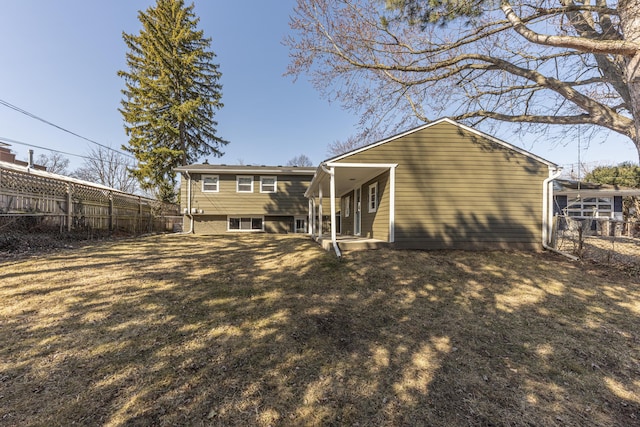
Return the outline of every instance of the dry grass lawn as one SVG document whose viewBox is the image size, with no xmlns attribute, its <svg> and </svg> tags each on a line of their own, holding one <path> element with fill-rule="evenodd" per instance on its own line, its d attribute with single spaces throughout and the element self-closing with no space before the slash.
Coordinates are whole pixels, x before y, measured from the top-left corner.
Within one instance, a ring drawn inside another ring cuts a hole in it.
<svg viewBox="0 0 640 427">
<path fill-rule="evenodd" d="M 347 253 L 342 261 L 301 237 L 244 235 L 231 237 L 161 236 L 107 243 L 0 263 L 0 426 L 18 426 L 277 425 L 608 426 L 640 426 L 640 285 L 638 277 L 590 264 L 573 263 L 557 255 L 513 252 L 422 252 L 385 250 Z"/>
</svg>

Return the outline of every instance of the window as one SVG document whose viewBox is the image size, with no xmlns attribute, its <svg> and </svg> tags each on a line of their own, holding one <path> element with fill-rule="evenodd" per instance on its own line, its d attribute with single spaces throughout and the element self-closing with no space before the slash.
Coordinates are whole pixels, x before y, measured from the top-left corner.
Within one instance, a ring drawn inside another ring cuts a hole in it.
<svg viewBox="0 0 640 427">
<path fill-rule="evenodd" d="M 253 177 L 251 176 L 237 176 L 237 192 L 248 192 L 252 193 L 253 191 Z"/>
<path fill-rule="evenodd" d="M 295 217 L 295 228 L 294 232 L 297 233 L 307 233 L 306 221 L 306 217 Z"/>
<path fill-rule="evenodd" d="M 370 213 L 375 212 L 377 211 L 378 203 L 378 182 L 374 183 L 369 186 L 368 199 L 368 212 Z"/>
<path fill-rule="evenodd" d="M 346 197 L 344 200 L 344 205 L 345 203 L 344 209 L 345 217 L 349 217 L 350 215 L 351 200 L 350 196 L 346 196 Z"/>
<path fill-rule="evenodd" d="M 228 231 L 263 231 L 263 217 L 229 217 L 228 226 Z"/>
<path fill-rule="evenodd" d="M 219 176 L 215 175 L 203 175 L 202 184 L 202 191 L 205 192 L 219 192 Z"/>
<path fill-rule="evenodd" d="M 570 199 L 566 208 L 566 215 L 572 217 L 584 218 L 585 217 L 613 217 L 613 199 L 608 197 L 589 197 L 587 198 L 580 198 Z"/>
<path fill-rule="evenodd" d="M 259 179 L 261 184 L 260 191 L 262 193 L 275 193 L 277 188 L 277 180 L 275 176 L 263 176 Z"/>
</svg>

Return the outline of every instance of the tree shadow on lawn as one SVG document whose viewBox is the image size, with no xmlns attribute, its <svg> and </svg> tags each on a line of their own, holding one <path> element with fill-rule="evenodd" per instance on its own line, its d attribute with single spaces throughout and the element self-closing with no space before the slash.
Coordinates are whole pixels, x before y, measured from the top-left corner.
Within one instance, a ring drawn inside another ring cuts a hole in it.
<svg viewBox="0 0 640 427">
<path fill-rule="evenodd" d="M 631 425 L 640 423 L 639 341 L 640 285 L 617 273 L 583 268 L 552 255 L 525 253 L 423 252 L 386 250 L 348 253 L 340 262 L 307 239 L 275 236 L 163 236 L 89 247 L 80 254 L 64 253 L 4 266 L 0 276 L 2 335 L 0 386 L 0 425 L 68 425 L 72 423 L 116 425 L 525 425 Z"/>
</svg>

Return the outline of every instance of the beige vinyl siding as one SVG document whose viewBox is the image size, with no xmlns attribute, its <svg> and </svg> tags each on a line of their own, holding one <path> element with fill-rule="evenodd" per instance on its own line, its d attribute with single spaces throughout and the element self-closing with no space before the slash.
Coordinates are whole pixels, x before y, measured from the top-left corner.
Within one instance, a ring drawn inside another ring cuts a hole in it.
<svg viewBox="0 0 640 427">
<path fill-rule="evenodd" d="M 294 233 L 294 216 L 274 216 L 272 217 L 266 217 L 264 226 L 265 232 L 270 233 Z"/>
<path fill-rule="evenodd" d="M 350 156 L 339 162 L 398 163 L 396 171 L 395 220 L 395 240 L 398 247 L 432 248 L 537 247 L 541 242 L 542 182 L 548 175 L 548 166 L 522 154 L 446 122 L 433 126 Z M 388 184 L 379 183 L 380 205 L 376 217 L 371 227 L 373 235 L 383 234 L 382 221 L 388 226 Z M 363 236 L 366 229 L 367 209 L 363 209 Z M 367 182 L 363 187 L 363 202 L 366 201 Z"/>
<path fill-rule="evenodd" d="M 219 234 L 228 232 L 228 216 L 214 215 L 204 215 L 196 214 L 194 217 L 194 234 Z M 264 231 L 268 233 L 293 233 L 294 221 L 294 216 L 266 216 L 264 219 Z M 190 220 L 186 217 L 184 226 L 188 229 Z M 236 215 L 228 215 L 232 217 Z"/>
<path fill-rule="evenodd" d="M 194 215 L 194 228 L 193 232 L 196 234 L 218 234 L 227 232 L 227 217 L 218 215 Z M 188 229 L 188 225 L 186 224 L 184 225 L 186 226 L 185 230 Z M 187 218 L 185 221 L 186 222 L 190 221 Z"/>
<path fill-rule="evenodd" d="M 202 174 L 192 174 L 192 201 L 191 206 L 196 209 L 201 210 L 208 215 L 304 215 L 308 213 L 308 200 L 303 196 L 313 176 L 301 176 L 295 175 L 289 176 L 277 175 L 277 193 L 260 193 L 260 177 L 269 175 L 253 175 L 253 193 L 236 192 L 236 174 L 219 174 L 219 192 L 202 192 Z M 181 186 L 181 203 L 182 207 L 187 207 L 186 192 L 186 181 L 183 176 L 185 185 Z"/>
<path fill-rule="evenodd" d="M 389 237 L 389 171 L 362 185 L 362 210 L 361 233 L 361 237 L 373 238 L 381 240 L 388 241 Z M 376 212 L 370 213 L 368 207 L 369 195 L 368 193 L 370 184 L 378 183 L 378 206 Z"/>
</svg>

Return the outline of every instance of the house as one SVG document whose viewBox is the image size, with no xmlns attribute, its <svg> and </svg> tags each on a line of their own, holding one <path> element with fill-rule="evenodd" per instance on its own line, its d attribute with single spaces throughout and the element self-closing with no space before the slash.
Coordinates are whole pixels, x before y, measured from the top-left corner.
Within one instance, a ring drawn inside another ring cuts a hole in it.
<svg viewBox="0 0 640 427">
<path fill-rule="evenodd" d="M 4 162 L 13 164 L 23 166 L 29 167 L 37 170 L 46 171 L 46 167 L 41 165 L 34 164 L 33 159 L 33 150 L 29 150 L 29 162 L 22 161 L 16 159 L 16 155 L 9 149 L 10 145 L 2 142 L 0 142 L 0 162 Z"/>
<path fill-rule="evenodd" d="M 614 232 L 620 233 L 622 228 L 622 222 L 630 219 L 625 217 L 624 198 L 640 196 L 640 188 L 630 188 L 613 185 L 583 182 L 574 180 L 556 179 L 553 184 L 553 214 L 562 218 L 558 225 L 561 230 L 567 229 L 566 217 L 578 220 L 588 220 L 591 230 L 607 234 Z"/>
<path fill-rule="evenodd" d="M 442 119 L 327 160 L 318 167 L 305 196 L 309 198 L 312 211 L 310 218 L 322 217 L 324 198 L 338 201 L 330 204 L 331 231 L 328 236 L 320 232 L 323 224 L 311 224 L 314 236 L 329 241 L 339 255 L 339 239 L 347 235 L 379 241 L 400 248 L 431 249 L 481 249 L 514 248 L 538 249 L 548 245 L 552 212 L 552 180 L 559 176 L 557 165 L 513 145 L 448 119 Z M 341 236 L 337 231 L 337 214 L 341 222 Z"/>
<path fill-rule="evenodd" d="M 600 218 L 620 221 L 624 220 L 623 213 L 623 197 L 640 197 L 640 189 L 624 187 L 613 185 L 593 183 L 572 180 L 556 179 L 554 183 L 554 214 L 579 218 Z"/>
<path fill-rule="evenodd" d="M 308 233 L 308 220 L 309 204 L 304 195 L 315 172 L 315 168 L 271 166 L 242 166 L 196 164 L 175 168 L 181 175 L 180 203 L 183 209 L 184 219 L 183 229 L 200 234 L 208 234 L 234 232 L 303 233 Z"/>
</svg>

